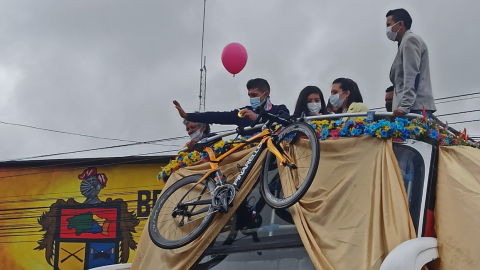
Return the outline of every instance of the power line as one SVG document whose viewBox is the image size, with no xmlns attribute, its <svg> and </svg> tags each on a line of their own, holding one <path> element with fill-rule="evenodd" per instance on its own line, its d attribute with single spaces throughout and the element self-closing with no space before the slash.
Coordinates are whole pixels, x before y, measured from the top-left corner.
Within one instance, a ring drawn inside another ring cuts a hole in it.
<svg viewBox="0 0 480 270">
<path fill-rule="evenodd" d="M 472 122 L 476 122 L 480 121 L 480 119 L 476 119 L 474 120 L 459 121 L 457 122 L 448 123 L 449 125 L 452 124 L 467 123 Z"/>
<path fill-rule="evenodd" d="M 113 138 L 102 137 L 84 134 L 70 132 L 57 130 L 52 129 L 44 128 L 28 125 L 15 123 L 0 121 L 1 124 L 30 128 L 39 130 L 52 132 L 64 134 L 79 136 L 97 139 L 108 140 L 126 142 L 138 142 L 136 141 L 128 140 Z"/>
<path fill-rule="evenodd" d="M 40 172 L 32 173 L 20 174 L 16 175 L 0 176 L 0 179 L 5 178 L 10 178 L 17 177 L 34 175 L 58 172 L 73 170 L 82 169 L 85 167 L 75 167 L 73 168 L 69 168 L 57 170 Z M 152 157 L 150 158 L 142 159 L 138 160 L 130 161 L 117 162 L 104 164 L 94 165 L 90 165 L 93 167 L 101 167 L 113 165 L 126 164 L 134 162 L 145 161 L 156 159 L 158 159 L 158 157 Z M 169 150 L 153 152 L 140 154 L 136 155 L 126 156 L 122 157 L 124 158 L 142 156 L 146 155 L 157 154 L 167 152 L 175 152 L 180 150 L 182 149 L 176 149 L 172 150 Z"/>
<path fill-rule="evenodd" d="M 28 125 L 15 123 L 0 121 L 0 125 L 1 124 L 24 127 L 28 128 L 57 133 L 71 135 L 84 137 L 98 139 L 116 141 L 124 142 L 137 143 L 145 143 L 147 142 L 143 142 L 131 140 L 127 140 L 115 138 L 101 137 L 97 136 L 78 133 L 63 131 L 45 128 Z M 149 141 L 148 145 L 149 144 L 151 144 L 165 146 L 167 145 L 158 144 L 154 142 L 156 142 L 154 139 L 153 141 Z M 183 137 L 187 137 L 189 136 L 185 136 Z"/>
<path fill-rule="evenodd" d="M 440 98 L 434 99 L 436 101 L 447 99 L 459 97 L 468 96 L 473 95 L 480 94 L 480 92 L 473 92 L 475 93 L 464 94 L 452 96 Z"/>
<path fill-rule="evenodd" d="M 442 100 L 455 98 L 460 97 L 475 95 L 480 94 L 480 92 L 472 92 L 474 93 L 465 94 L 450 96 L 434 99 L 434 101 L 437 101 Z M 464 99 L 460 99 L 448 101 L 441 102 L 435 103 L 438 104 L 439 104 L 451 102 L 465 100 L 470 98 L 466 98 Z M 370 110 L 374 110 L 386 108 L 384 106 L 382 107 L 373 108 Z M 473 97 L 472 99 L 476 98 L 480 98 L 480 96 L 478 97 Z"/>
<path fill-rule="evenodd" d="M 99 150 L 114 148 L 124 147 L 134 145 L 148 144 L 151 142 L 170 141 L 174 141 L 179 139 L 189 137 L 187 136 L 176 136 L 178 137 L 173 137 L 156 140 L 153 141 L 141 142 L 129 144 L 113 146 L 97 148 L 73 151 L 69 152 L 63 152 L 43 155 L 31 157 L 27 157 L 1 161 L 0 162 L 10 162 L 43 157 L 60 155 L 67 154 L 75 153 L 92 151 Z M 92 159 L 81 161 L 68 162 L 64 162 L 56 164 L 42 165 L 44 166 L 27 167 L 19 169 L 5 170 L 0 172 L 4 172 L 21 171 L 42 168 L 68 165 L 85 163 L 87 162 L 89 163 L 93 161 L 98 161 L 107 159 L 111 159 L 111 157 L 104 158 L 100 158 L 92 160 Z M 217 133 L 221 133 L 228 132 L 235 130 L 236 129 L 225 130 L 217 131 Z M 177 150 L 168 150 L 160 152 L 166 152 L 175 151 Z M 171 146 L 177 146 L 179 145 L 172 144 Z"/>
<path fill-rule="evenodd" d="M 449 100 L 436 103 L 436 104 L 440 104 L 452 102 L 466 100 L 475 99 L 480 98 L 480 96 L 475 97 L 465 98 L 464 98 L 452 100 Z"/>
<path fill-rule="evenodd" d="M 440 117 L 446 116 L 453 115 L 454 115 L 467 113 L 480 111 L 480 109 L 475 110 L 465 111 L 450 113 L 438 115 L 435 116 Z"/>
<path fill-rule="evenodd" d="M 149 141 L 141 142 L 135 142 L 135 143 L 119 145 L 103 147 L 87 149 L 71 151 L 67 152 L 62 152 L 50 154 L 47 154 L 35 156 L 19 158 L 8 160 L 0 161 L 1 162 L 18 161 L 28 159 L 34 159 L 38 158 L 55 156 L 69 154 L 86 152 L 93 151 L 109 149 L 124 147 L 131 146 L 147 144 L 151 144 L 155 142 L 172 141 L 187 137 L 189 136 L 180 136 L 178 137 L 174 137 L 163 139 Z M 165 146 L 180 146 L 178 145 L 162 145 Z"/>
</svg>

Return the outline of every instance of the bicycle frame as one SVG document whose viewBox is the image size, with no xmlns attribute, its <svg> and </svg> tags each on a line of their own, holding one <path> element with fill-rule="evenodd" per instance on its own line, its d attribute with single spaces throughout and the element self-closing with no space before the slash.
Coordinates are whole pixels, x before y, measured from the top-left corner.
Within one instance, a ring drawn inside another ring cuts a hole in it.
<svg viewBox="0 0 480 270">
<path fill-rule="evenodd" d="M 284 154 L 280 152 L 274 144 L 272 139 L 271 134 L 269 129 L 264 129 L 263 131 L 256 135 L 239 144 L 222 155 L 217 158 L 214 153 L 212 147 L 207 147 L 204 149 L 209 156 L 211 169 L 196 183 L 198 184 L 205 180 L 209 176 L 216 173 L 220 176 L 219 169 L 219 163 L 234 152 L 248 144 L 256 141 L 260 141 L 256 149 L 252 154 L 243 167 L 239 174 L 235 179 L 232 185 L 233 185 L 238 192 L 243 183 L 246 177 L 250 173 L 253 164 L 255 164 L 258 159 L 258 154 L 262 152 L 266 148 L 275 155 L 280 162 L 281 165 L 288 163 L 295 164 L 293 160 L 289 156 Z M 220 184 L 223 185 L 224 183 L 224 179 Z"/>
</svg>

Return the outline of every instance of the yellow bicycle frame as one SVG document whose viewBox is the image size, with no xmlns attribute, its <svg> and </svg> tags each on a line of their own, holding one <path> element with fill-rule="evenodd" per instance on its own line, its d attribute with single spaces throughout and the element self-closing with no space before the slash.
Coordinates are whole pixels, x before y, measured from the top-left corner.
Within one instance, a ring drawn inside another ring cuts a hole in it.
<svg viewBox="0 0 480 270">
<path fill-rule="evenodd" d="M 261 141 L 262 144 L 266 142 L 268 150 L 274 154 L 280 162 L 280 165 L 285 165 L 287 162 L 295 165 L 295 162 L 288 156 L 280 153 L 274 144 L 271 138 L 270 132 L 267 128 L 255 136 L 248 139 L 244 142 L 240 143 L 222 155 L 217 158 L 214 153 L 213 149 L 211 147 L 207 147 L 204 149 L 207 153 L 210 159 L 210 163 L 211 169 L 205 173 L 205 175 L 196 183 L 198 184 L 200 183 L 213 173 L 219 169 L 219 165 L 217 165 L 227 157 L 239 149 L 252 142 L 257 141 L 262 137 Z"/>
</svg>

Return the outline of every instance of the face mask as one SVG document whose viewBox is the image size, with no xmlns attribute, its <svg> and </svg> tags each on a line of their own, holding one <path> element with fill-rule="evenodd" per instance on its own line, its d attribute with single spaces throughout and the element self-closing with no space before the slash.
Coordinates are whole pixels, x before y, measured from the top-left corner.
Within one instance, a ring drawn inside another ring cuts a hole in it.
<svg viewBox="0 0 480 270">
<path fill-rule="evenodd" d="M 393 25 L 386 28 L 386 32 L 387 38 L 391 40 L 391 41 L 395 41 L 397 34 L 400 29 L 396 32 L 394 32 L 392 31 L 392 27 L 399 23 L 400 22 L 398 22 Z"/>
<path fill-rule="evenodd" d="M 329 100 L 333 107 L 338 108 L 340 108 L 343 104 L 344 100 L 342 99 L 340 99 L 340 94 L 334 94 L 336 95 L 332 95 L 329 99 Z"/>
<path fill-rule="evenodd" d="M 256 97 L 254 98 L 250 98 L 250 102 L 251 106 L 253 109 L 254 112 L 258 106 L 259 106 L 261 102 L 260 101 L 260 97 Z"/>
<path fill-rule="evenodd" d="M 322 107 L 321 103 L 307 103 L 307 107 L 310 113 L 310 114 L 314 115 L 320 112 L 320 111 Z"/>
<path fill-rule="evenodd" d="M 266 92 L 264 93 L 259 97 L 250 98 L 250 104 L 254 112 L 256 112 L 256 108 L 260 105 L 261 102 L 260 99 Z"/>
<path fill-rule="evenodd" d="M 392 102 L 386 102 L 385 105 L 387 112 L 392 112 Z"/>
<path fill-rule="evenodd" d="M 197 130 L 191 134 L 189 135 L 192 140 L 197 139 L 195 140 L 200 140 L 202 138 L 203 134 L 200 130 L 199 128 L 198 130 Z"/>
</svg>

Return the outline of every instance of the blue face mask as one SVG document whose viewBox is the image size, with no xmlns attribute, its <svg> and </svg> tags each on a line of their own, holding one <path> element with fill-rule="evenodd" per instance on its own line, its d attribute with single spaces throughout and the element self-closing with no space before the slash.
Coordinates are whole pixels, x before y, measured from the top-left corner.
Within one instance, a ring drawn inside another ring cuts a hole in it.
<svg viewBox="0 0 480 270">
<path fill-rule="evenodd" d="M 256 108 L 260 105 L 261 101 L 260 103 L 260 97 L 253 97 L 255 98 L 250 98 L 250 103 L 252 107 L 254 112 L 255 112 Z"/>
</svg>

